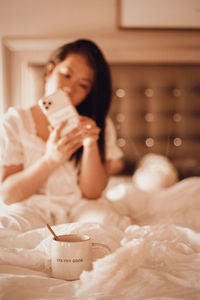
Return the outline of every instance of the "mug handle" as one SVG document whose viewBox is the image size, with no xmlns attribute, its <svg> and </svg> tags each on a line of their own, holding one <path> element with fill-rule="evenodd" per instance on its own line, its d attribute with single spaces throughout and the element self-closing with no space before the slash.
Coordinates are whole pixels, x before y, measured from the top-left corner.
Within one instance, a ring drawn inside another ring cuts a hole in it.
<svg viewBox="0 0 200 300">
<path fill-rule="evenodd" d="M 99 243 L 92 243 L 92 249 L 102 249 L 104 250 L 104 254 L 103 256 L 97 257 L 94 258 L 93 261 L 99 258 L 103 258 L 102 257 L 107 254 L 110 254 L 112 251 L 111 250 L 107 245 Z"/>
</svg>

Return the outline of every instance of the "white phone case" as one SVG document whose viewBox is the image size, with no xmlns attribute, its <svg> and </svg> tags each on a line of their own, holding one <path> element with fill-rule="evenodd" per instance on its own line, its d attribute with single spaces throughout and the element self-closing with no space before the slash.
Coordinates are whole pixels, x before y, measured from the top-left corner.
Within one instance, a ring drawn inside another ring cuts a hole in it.
<svg viewBox="0 0 200 300">
<path fill-rule="evenodd" d="M 61 122 L 66 120 L 67 122 L 66 126 L 61 130 L 61 134 L 62 136 L 66 134 L 77 126 L 78 122 L 78 113 L 74 106 L 72 104 L 70 100 L 67 96 L 63 90 L 59 90 L 54 93 L 39 100 L 38 103 L 52 126 L 55 127 L 61 123 Z"/>
</svg>

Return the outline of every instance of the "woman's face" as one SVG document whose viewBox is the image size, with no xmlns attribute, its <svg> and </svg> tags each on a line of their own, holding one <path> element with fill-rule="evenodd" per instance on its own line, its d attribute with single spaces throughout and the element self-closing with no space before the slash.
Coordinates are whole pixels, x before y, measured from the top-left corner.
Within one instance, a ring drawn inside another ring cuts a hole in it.
<svg viewBox="0 0 200 300">
<path fill-rule="evenodd" d="M 72 53 L 65 58 L 65 60 L 56 65 L 49 75 L 47 75 L 45 87 L 45 95 L 49 95 L 59 89 L 63 89 L 69 96 L 74 106 L 76 106 L 83 102 L 87 96 L 90 92 L 92 88 L 94 80 L 94 72 L 88 64 L 86 59 L 83 55 Z"/>
</svg>

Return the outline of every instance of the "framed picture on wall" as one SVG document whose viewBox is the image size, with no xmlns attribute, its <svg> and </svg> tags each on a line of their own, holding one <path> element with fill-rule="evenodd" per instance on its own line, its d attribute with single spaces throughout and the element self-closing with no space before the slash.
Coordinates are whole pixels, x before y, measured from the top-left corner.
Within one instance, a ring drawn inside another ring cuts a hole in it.
<svg viewBox="0 0 200 300">
<path fill-rule="evenodd" d="M 120 29 L 200 29 L 200 0 L 134 0 L 118 0 L 118 24 Z"/>
</svg>

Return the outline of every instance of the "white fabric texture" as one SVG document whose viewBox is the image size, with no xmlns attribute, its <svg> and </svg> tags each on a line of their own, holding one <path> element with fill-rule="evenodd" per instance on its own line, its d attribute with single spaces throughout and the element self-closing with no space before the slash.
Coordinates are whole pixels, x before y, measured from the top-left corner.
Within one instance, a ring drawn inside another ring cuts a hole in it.
<svg viewBox="0 0 200 300">
<path fill-rule="evenodd" d="M 115 186 L 110 187 L 106 194 L 110 197 L 110 201 L 115 204 L 117 210 L 122 212 L 128 211 L 131 218 L 134 222 L 123 231 L 116 225 L 112 225 L 109 218 L 104 218 L 101 224 L 84 221 L 58 225 L 53 227 L 56 234 L 81 233 L 89 234 L 94 242 L 103 243 L 111 248 L 112 253 L 98 259 L 93 264 L 93 269 L 89 272 L 84 271 L 78 281 L 69 282 L 51 277 L 50 255 L 51 235 L 47 228 L 34 229 L 24 232 L 6 228 L 0 228 L 0 297 L 5 300 L 14 299 L 38 299 L 49 300 L 67 299 L 89 300 L 101 299 L 166 300 L 196 300 L 200 299 L 200 211 L 200 178 L 196 177 L 183 180 L 171 187 L 158 192 L 148 193 L 138 189 L 131 181 L 119 183 Z M 31 222 L 34 217 L 34 210 L 29 216 Z"/>
<path fill-rule="evenodd" d="M 45 142 L 41 138 L 36 135 L 36 130 L 33 118 L 30 109 L 24 110 L 11 107 L 6 114 L 5 114 L 1 123 L 0 146 L 0 164 L 5 165 L 18 164 L 23 163 L 25 167 L 31 164 L 39 157 L 44 153 L 45 146 Z M 105 142 L 106 152 L 105 150 L 106 159 L 117 159 L 123 156 L 122 150 L 117 146 L 116 141 L 116 134 L 115 130 L 114 125 L 110 117 L 107 117 L 106 121 L 105 134 Z"/>
<path fill-rule="evenodd" d="M 25 169 L 31 165 L 36 161 L 44 154 L 45 148 L 45 142 L 41 138 L 36 135 L 36 130 L 32 116 L 30 110 L 17 110 L 14 108 L 10 108 L 8 112 L 5 116 L 1 126 L 0 143 L 0 163 L 3 165 L 7 165 L 18 164 L 22 163 Z M 62 196 L 69 195 L 73 193 L 78 195 L 80 192 L 77 183 L 77 170 L 74 166 L 74 162 L 70 161 L 57 168 L 52 174 L 41 188 L 38 193 L 47 195 Z"/>
<path fill-rule="evenodd" d="M 145 155 L 139 160 L 138 165 L 132 177 L 133 182 L 141 189 L 145 191 L 153 191 L 160 190 L 160 189 L 168 187 L 174 184 L 178 181 L 178 172 L 173 164 L 168 158 L 163 155 L 154 153 L 149 153 Z"/>
<path fill-rule="evenodd" d="M 4 165 L 23 164 L 25 169 L 31 165 L 41 157 L 45 150 L 45 143 L 41 138 L 36 135 L 36 130 L 33 118 L 30 109 L 24 110 L 18 110 L 14 108 L 10 108 L 2 121 L 0 135 L 0 164 Z M 74 165 L 74 161 L 69 161 L 56 169 L 41 188 L 38 193 L 50 196 L 67 196 L 73 194 L 76 198 L 80 197 L 80 190 L 77 181 L 77 169 Z M 106 122 L 106 156 L 107 160 L 112 158 L 116 159 L 122 156 L 122 152 L 116 144 L 116 134 L 111 119 L 108 118 Z"/>
</svg>

